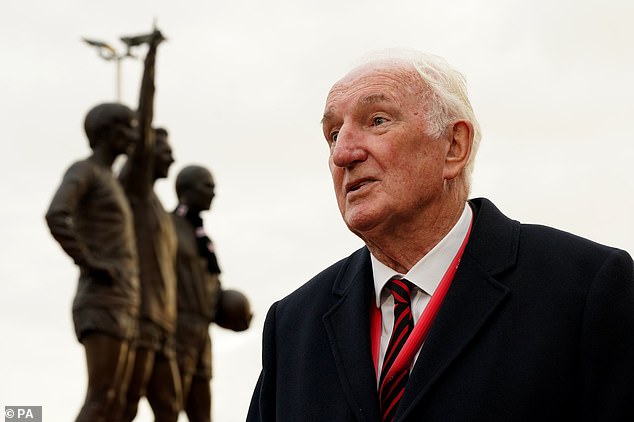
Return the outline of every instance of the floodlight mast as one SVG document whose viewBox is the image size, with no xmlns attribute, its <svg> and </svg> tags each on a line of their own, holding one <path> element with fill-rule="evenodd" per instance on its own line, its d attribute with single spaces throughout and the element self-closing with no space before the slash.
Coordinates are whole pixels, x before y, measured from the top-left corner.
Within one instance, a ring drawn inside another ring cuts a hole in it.
<svg viewBox="0 0 634 422">
<path fill-rule="evenodd" d="M 154 19 L 153 32 L 134 36 L 124 36 L 119 39 L 126 45 L 125 52 L 119 52 L 109 44 L 103 41 L 94 39 L 82 38 L 82 41 L 96 48 L 99 56 L 103 59 L 109 61 L 114 61 L 116 65 L 116 77 L 115 81 L 116 97 L 117 102 L 121 102 L 122 83 L 121 82 L 121 61 L 127 57 L 136 58 L 131 52 L 131 48 L 149 43 L 153 37 L 155 37 L 157 33 L 162 37 L 162 35 L 156 26 L 156 19 Z"/>
<path fill-rule="evenodd" d="M 129 50 L 129 46 L 125 53 L 119 52 L 109 44 L 103 41 L 85 38 L 82 38 L 82 41 L 96 48 L 99 56 L 106 61 L 114 61 L 116 66 L 116 76 L 115 80 L 116 98 L 117 102 L 121 102 L 121 94 L 122 90 L 121 85 L 121 61 L 127 57 L 134 57 Z"/>
</svg>

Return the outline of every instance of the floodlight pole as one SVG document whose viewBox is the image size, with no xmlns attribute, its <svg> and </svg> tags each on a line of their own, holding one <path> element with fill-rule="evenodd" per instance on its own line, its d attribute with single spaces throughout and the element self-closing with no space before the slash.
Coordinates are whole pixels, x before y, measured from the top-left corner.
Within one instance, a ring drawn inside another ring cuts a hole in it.
<svg viewBox="0 0 634 422">
<path fill-rule="evenodd" d="M 121 41 L 126 44 L 126 50 L 123 54 L 116 50 L 110 45 L 105 42 L 98 40 L 83 38 L 82 40 L 86 43 L 97 48 L 99 56 L 105 60 L 110 61 L 114 60 L 116 65 L 116 93 L 117 101 L 121 103 L 121 62 L 124 58 L 129 57 L 135 58 L 130 49 L 145 44 L 150 44 L 157 36 L 164 40 L 165 39 L 156 26 L 156 19 L 154 19 L 153 32 L 139 35 L 120 37 Z"/>
<path fill-rule="evenodd" d="M 121 75 L 121 62 L 124 56 L 119 55 L 114 59 L 116 63 L 116 96 L 117 102 L 121 102 L 122 96 Z"/>
</svg>

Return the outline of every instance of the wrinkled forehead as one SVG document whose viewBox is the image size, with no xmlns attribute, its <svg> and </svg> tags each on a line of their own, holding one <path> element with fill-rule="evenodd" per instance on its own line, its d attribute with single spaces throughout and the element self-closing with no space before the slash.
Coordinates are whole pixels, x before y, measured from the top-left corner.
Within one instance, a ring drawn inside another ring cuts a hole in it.
<svg viewBox="0 0 634 422">
<path fill-rule="evenodd" d="M 416 68 L 410 63 L 403 60 L 380 60 L 363 64 L 353 69 L 333 85 L 327 97 L 324 109 L 324 114 L 321 122 L 323 127 L 337 119 L 339 114 L 349 107 L 361 106 L 378 102 L 390 102 L 401 105 L 407 102 L 411 107 L 419 103 L 418 99 L 423 97 L 423 93 L 427 88 Z"/>
<path fill-rule="evenodd" d="M 363 88 L 385 86 L 389 86 L 394 89 L 399 90 L 415 92 L 419 92 L 424 86 L 423 81 L 413 65 L 405 60 L 400 59 L 382 60 L 376 60 L 362 64 L 354 68 L 334 84 L 328 94 L 327 102 L 332 100 L 339 95 L 351 93 Z"/>
</svg>

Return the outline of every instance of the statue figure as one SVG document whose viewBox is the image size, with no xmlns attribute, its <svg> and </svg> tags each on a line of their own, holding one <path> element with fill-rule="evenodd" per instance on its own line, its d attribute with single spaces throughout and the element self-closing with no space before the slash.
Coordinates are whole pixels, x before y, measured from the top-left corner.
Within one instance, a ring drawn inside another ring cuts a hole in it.
<svg viewBox="0 0 634 422">
<path fill-rule="evenodd" d="M 205 233 L 200 213 L 209 209 L 214 196 L 215 185 L 212 175 L 206 168 L 199 166 L 187 166 L 181 170 L 176 179 L 176 188 L 179 204 L 172 215 L 178 238 L 177 270 L 178 282 L 178 311 L 176 339 L 176 347 L 183 391 L 183 408 L 190 422 L 211 422 L 211 396 L 210 383 L 212 375 L 212 355 L 209 323 L 215 322 L 222 327 L 237 331 L 242 331 L 248 328 L 252 317 L 249 302 L 243 294 L 234 290 L 222 290 L 219 277 L 221 273 L 213 247 L 213 243 Z"/>
<path fill-rule="evenodd" d="M 132 421 L 136 415 L 139 399 L 145 395 L 158 422 L 177 422 L 182 397 L 180 382 L 174 349 L 173 338 L 176 327 L 176 312 L 177 308 L 175 263 L 177 242 L 171 217 L 164 209 L 153 188 L 155 180 L 167 177 L 170 165 L 174 162 L 166 129 L 152 128 L 154 93 L 155 58 L 157 47 L 164 38 L 159 30 L 146 39 L 149 44 L 140 92 L 138 113 L 140 141 L 129 155 L 119 177 L 133 212 L 139 262 L 141 293 L 139 320 L 139 335 L 135 346 L 136 355 L 132 377 L 127 393 L 124 421 Z"/>
<path fill-rule="evenodd" d="M 129 108 L 119 103 L 104 103 L 92 108 L 85 117 L 85 130 L 92 152 L 90 156 L 71 165 L 53 197 L 46 215 L 46 220 L 52 235 L 79 268 L 79 281 L 72 308 L 73 321 L 77 338 L 84 347 L 88 374 L 87 392 L 84 403 L 76 420 L 80 422 L 109 422 L 121 408 L 120 398 L 125 391 L 129 377 L 125 374 L 133 356 L 130 352 L 131 344 L 137 331 L 137 320 L 139 308 L 139 285 L 137 253 L 134 234 L 132 213 L 121 186 L 114 176 L 111 167 L 116 157 L 125 153 L 137 138 L 135 113 Z"/>
</svg>

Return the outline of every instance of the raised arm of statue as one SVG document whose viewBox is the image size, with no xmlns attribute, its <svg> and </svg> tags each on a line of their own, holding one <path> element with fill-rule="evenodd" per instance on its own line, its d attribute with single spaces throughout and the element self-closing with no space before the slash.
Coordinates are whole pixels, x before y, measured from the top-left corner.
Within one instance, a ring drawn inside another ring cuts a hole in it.
<svg viewBox="0 0 634 422">
<path fill-rule="evenodd" d="M 159 30 L 155 30 L 149 38 L 149 48 L 145 58 L 144 69 L 139 97 L 139 104 L 137 112 L 137 117 L 139 132 L 139 141 L 130 155 L 121 173 L 120 179 L 128 195 L 143 197 L 151 193 L 153 182 L 153 161 L 152 157 L 154 145 L 154 134 L 152 128 L 152 123 L 154 111 L 155 79 L 155 65 L 157 46 L 165 39 Z"/>
</svg>

